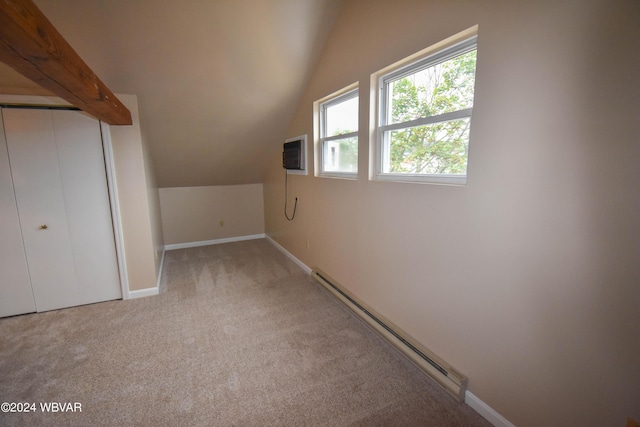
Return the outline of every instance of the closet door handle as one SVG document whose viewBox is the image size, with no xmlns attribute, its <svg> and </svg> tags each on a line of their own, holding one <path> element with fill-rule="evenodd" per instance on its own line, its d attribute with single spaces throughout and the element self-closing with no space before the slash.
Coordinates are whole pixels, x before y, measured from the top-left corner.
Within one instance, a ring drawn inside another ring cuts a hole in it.
<svg viewBox="0 0 640 427">
<path fill-rule="evenodd" d="M 45 224 L 43 225 L 42 226 L 41 224 L 40 229 L 45 230 L 49 227 Z"/>
</svg>

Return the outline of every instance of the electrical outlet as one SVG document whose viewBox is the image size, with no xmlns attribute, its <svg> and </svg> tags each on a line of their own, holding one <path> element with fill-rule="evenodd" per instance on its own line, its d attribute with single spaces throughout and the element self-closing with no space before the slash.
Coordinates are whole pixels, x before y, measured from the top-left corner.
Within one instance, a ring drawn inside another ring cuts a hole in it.
<svg viewBox="0 0 640 427">
<path fill-rule="evenodd" d="M 628 418 L 627 421 L 626 427 L 640 427 L 640 422 L 633 420 L 635 419 Z"/>
<path fill-rule="evenodd" d="M 310 243 L 308 239 L 306 241 L 306 248 L 309 249 L 310 247 Z"/>
</svg>

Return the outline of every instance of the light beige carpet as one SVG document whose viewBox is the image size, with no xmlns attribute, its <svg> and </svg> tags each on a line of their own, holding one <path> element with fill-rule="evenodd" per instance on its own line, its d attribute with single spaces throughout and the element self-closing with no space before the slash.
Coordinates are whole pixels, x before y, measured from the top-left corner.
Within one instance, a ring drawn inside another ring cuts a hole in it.
<svg viewBox="0 0 640 427">
<path fill-rule="evenodd" d="M 465 404 L 460 404 L 363 323 L 265 239 L 166 252 L 163 286 L 160 295 L 141 299 L 109 302 L 0 320 L 0 402 L 36 402 L 36 413 L 0 413 L 0 425 L 163 426 L 342 426 L 349 425 L 412 426 L 485 426 L 490 425 Z M 48 413 L 39 408 L 42 402 L 80 402 L 82 412 Z"/>
</svg>

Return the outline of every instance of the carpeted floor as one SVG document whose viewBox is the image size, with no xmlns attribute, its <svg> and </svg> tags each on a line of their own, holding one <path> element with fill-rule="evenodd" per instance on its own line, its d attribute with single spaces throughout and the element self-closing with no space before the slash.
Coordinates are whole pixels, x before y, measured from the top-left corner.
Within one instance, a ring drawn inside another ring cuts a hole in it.
<svg viewBox="0 0 640 427">
<path fill-rule="evenodd" d="M 35 403 L 36 413 L 0 413 L 0 425 L 163 426 L 347 426 L 371 425 L 390 426 L 486 426 L 491 425 L 466 405 L 457 402 L 356 317 L 266 240 L 249 241 L 166 252 L 162 290 L 158 296 L 126 301 L 115 301 L 49 312 L 0 319 L 0 402 Z M 53 402 L 81 404 L 81 412 L 43 412 L 40 404 Z"/>
</svg>

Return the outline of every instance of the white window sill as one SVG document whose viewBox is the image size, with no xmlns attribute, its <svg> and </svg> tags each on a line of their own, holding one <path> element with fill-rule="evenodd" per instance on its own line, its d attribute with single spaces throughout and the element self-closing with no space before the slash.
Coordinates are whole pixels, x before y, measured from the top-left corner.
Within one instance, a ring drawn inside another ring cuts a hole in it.
<svg viewBox="0 0 640 427">
<path fill-rule="evenodd" d="M 456 185 L 466 185 L 467 181 L 467 175 L 435 175 L 401 174 L 376 174 L 375 180 L 379 181 L 392 182 L 412 183 L 431 184 Z"/>
<path fill-rule="evenodd" d="M 348 180 L 357 180 L 359 174 L 355 173 L 351 173 L 331 172 L 322 172 L 317 175 L 317 176 L 321 178 L 343 179 Z"/>
</svg>

